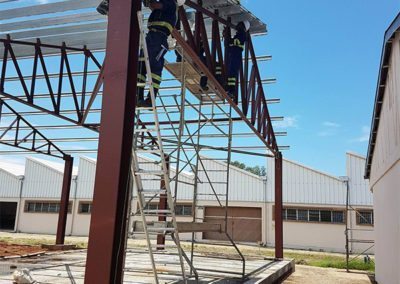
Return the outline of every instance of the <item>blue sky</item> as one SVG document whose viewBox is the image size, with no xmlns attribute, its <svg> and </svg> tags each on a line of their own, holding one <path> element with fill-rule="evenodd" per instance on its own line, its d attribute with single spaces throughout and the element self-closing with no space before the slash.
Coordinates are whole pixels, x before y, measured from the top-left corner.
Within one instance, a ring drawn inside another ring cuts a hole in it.
<svg viewBox="0 0 400 284">
<path fill-rule="evenodd" d="M 279 145 L 289 145 L 292 149 L 283 153 L 285 157 L 335 175 L 345 175 L 345 151 L 351 151 L 366 155 L 373 104 L 384 31 L 400 10 L 400 0 L 372 1 L 374 0 L 328 1 L 314 0 L 288 1 L 242 0 L 242 4 L 268 25 L 268 35 L 254 39 L 257 55 L 273 55 L 273 60 L 261 65 L 263 77 L 277 77 L 277 84 L 265 85 L 268 98 L 280 98 L 282 103 L 270 105 L 271 116 L 286 116 L 284 121 L 275 123 L 275 131 L 288 131 L 288 137 L 279 137 Z M 261 158 L 234 155 L 233 158 L 251 165 L 265 165 L 265 159 Z M 49 2 L 44 0 L 26 0 L 19 3 L 28 5 Z M 33 124 L 43 124 L 43 119 L 33 118 Z M 83 145 L 73 145 L 67 148 L 79 148 Z M 92 132 L 79 134 L 92 137 Z M 243 145 L 250 142 L 242 141 L 237 144 Z M 91 143 L 89 149 L 96 145 Z"/>
<path fill-rule="evenodd" d="M 288 129 L 288 136 L 279 140 L 281 145 L 290 145 L 291 149 L 284 152 L 284 156 L 321 170 L 337 175 L 345 175 L 345 151 L 351 151 L 366 155 L 374 99 L 384 32 L 400 10 L 400 0 L 376 1 L 372 0 L 330 1 L 313 0 L 293 1 L 279 1 L 250 0 L 241 2 L 268 25 L 269 35 L 257 40 L 258 54 L 265 53 L 272 55 L 274 59 L 265 65 L 263 71 L 266 76 L 277 77 L 277 84 L 267 86 L 267 93 L 270 98 L 281 98 L 281 104 L 270 106 L 271 114 L 276 115 L 284 115 L 287 120 L 275 126 L 276 130 Z"/>
</svg>

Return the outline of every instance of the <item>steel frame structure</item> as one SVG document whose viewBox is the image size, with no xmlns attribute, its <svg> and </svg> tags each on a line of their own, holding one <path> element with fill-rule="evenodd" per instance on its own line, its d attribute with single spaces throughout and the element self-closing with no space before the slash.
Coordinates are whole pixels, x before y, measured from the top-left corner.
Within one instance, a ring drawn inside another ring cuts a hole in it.
<svg viewBox="0 0 400 284">
<path fill-rule="evenodd" d="M 127 227 L 130 153 L 132 145 L 134 122 L 142 128 L 151 127 L 152 123 L 135 116 L 136 69 L 138 57 L 139 31 L 135 22 L 141 7 L 140 1 L 114 0 L 111 5 L 108 26 L 106 64 L 101 64 L 88 48 L 69 47 L 64 43 L 60 45 L 44 44 L 39 38 L 35 43 L 15 40 L 8 36 L 0 41 L 4 48 L 1 70 L 0 85 L 1 105 L 7 105 L 6 100 L 12 100 L 38 110 L 34 112 L 20 112 L 18 122 L 24 118 L 20 115 L 48 114 L 64 120 L 68 125 L 38 126 L 36 130 L 30 125 L 18 126 L 20 131 L 32 129 L 34 137 L 28 135 L 23 139 L 25 143 L 31 142 L 33 146 L 29 148 L 21 148 L 18 139 L 3 139 L 5 144 L 23 149 L 43 153 L 34 144 L 46 142 L 54 147 L 47 137 L 39 135 L 39 127 L 53 129 L 83 127 L 99 134 L 98 160 L 86 274 L 85 283 L 121 283 L 123 279 L 124 256 Z M 227 153 L 227 177 L 229 181 L 229 164 L 232 153 L 251 154 L 275 158 L 275 258 L 283 258 L 282 206 L 282 156 L 275 137 L 285 133 L 274 133 L 272 122 L 275 118 L 270 116 L 267 105 L 278 100 L 266 100 L 263 85 L 269 82 L 261 78 L 258 62 L 250 34 L 246 44 L 238 84 L 238 93 L 233 101 L 229 98 L 220 82 L 214 76 L 217 66 L 222 67 L 222 75 L 226 77 L 226 60 L 225 47 L 221 45 L 220 25 L 224 25 L 226 37 L 230 36 L 231 29 L 236 29 L 230 20 L 219 16 L 218 9 L 212 12 L 202 7 L 202 3 L 186 0 L 186 6 L 196 11 L 194 32 L 190 27 L 184 8 L 178 9 L 183 32 L 176 31 L 172 33 L 186 61 L 207 76 L 212 90 L 218 94 L 206 102 L 194 103 L 185 99 L 185 78 L 180 79 L 183 85 L 164 89 L 181 89 L 181 101 L 175 96 L 159 96 L 165 120 L 160 122 L 170 132 L 162 137 L 169 154 L 170 163 L 176 164 L 175 191 L 179 182 L 179 172 L 188 167 L 196 173 L 194 188 L 197 189 L 199 167 L 202 163 L 201 150 L 217 150 Z M 65 167 L 57 243 L 63 243 L 73 161 L 72 157 L 60 151 L 65 161 Z M 255 134 L 272 154 L 264 154 L 253 152 L 264 148 L 250 147 L 233 147 L 231 138 Z M 218 130 L 212 137 L 227 138 L 229 147 L 201 144 L 201 129 L 210 126 Z M 34 53 L 31 75 L 23 74 L 18 51 L 32 49 Z M 43 49 L 57 50 L 60 69 L 56 72 L 49 72 Z M 198 119 L 188 120 L 182 114 L 179 119 L 174 120 L 167 116 L 174 112 L 185 113 L 185 107 L 198 114 Z M 101 121 L 88 123 L 89 116 L 101 112 L 93 106 L 100 95 L 102 99 Z M 251 133 L 235 133 L 232 126 L 235 121 L 246 123 Z M 71 58 L 82 61 L 83 71 L 76 72 L 71 65 Z M 212 19 L 212 31 L 210 41 L 205 26 L 205 17 Z M 205 46 L 206 64 L 198 57 L 201 41 Z M 142 140 L 153 146 L 155 141 L 151 136 L 143 134 Z M 45 93 L 35 90 L 40 82 L 47 87 Z M 219 200 L 211 179 L 206 177 L 213 190 L 213 195 Z M 229 187 L 226 186 L 226 209 L 229 201 Z M 82 84 L 78 87 L 74 77 L 82 77 Z M 89 78 L 95 78 L 95 84 L 89 88 Z M 197 131 L 189 130 L 188 125 L 197 125 Z M 8 87 L 10 83 L 19 83 L 18 88 Z M 231 239 L 231 243 L 235 246 L 244 264 L 244 258 Z M 197 207 L 196 193 L 193 200 L 193 208 Z M 75 140 L 64 138 L 58 138 L 58 142 Z M 41 104 L 42 99 L 50 100 L 50 104 Z M 8 128 L 1 126 L 1 130 L 8 132 Z M 175 102 L 167 103 L 168 97 Z M 12 115 L 9 111 L 2 116 Z M 190 254 L 193 260 L 193 247 Z M 95 137 L 86 139 L 93 141 Z"/>
</svg>

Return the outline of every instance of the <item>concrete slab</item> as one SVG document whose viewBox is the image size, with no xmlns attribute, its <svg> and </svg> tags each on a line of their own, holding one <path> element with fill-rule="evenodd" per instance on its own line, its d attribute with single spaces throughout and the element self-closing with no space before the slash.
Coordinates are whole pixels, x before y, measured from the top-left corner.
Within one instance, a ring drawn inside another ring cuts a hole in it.
<svg viewBox="0 0 400 284">
<path fill-rule="evenodd" d="M 226 258 L 209 256 L 201 254 L 195 254 L 194 261 L 194 265 L 198 271 L 200 283 L 272 283 L 294 269 L 294 263 L 290 261 L 276 261 L 271 259 L 253 258 L 246 260 L 246 273 L 248 277 L 246 281 L 242 281 L 239 275 L 242 269 L 242 262 L 237 259 L 233 259 L 227 260 Z M 12 283 L 12 273 L 15 269 L 15 265 L 19 269 L 26 268 L 30 269 L 32 277 L 40 283 L 55 283 L 60 284 L 69 283 L 84 283 L 84 278 L 86 258 L 86 250 L 74 251 L 47 254 L 25 258 L 0 261 L 0 283 Z M 149 256 L 145 248 L 132 248 L 127 251 L 126 264 L 125 268 L 124 283 L 153 283 L 152 270 Z M 157 266 L 160 273 L 160 283 L 179 283 L 180 275 L 179 277 L 180 268 L 178 255 L 166 251 L 157 253 L 155 257 L 159 265 Z M 189 271 L 189 266 L 186 265 L 186 270 Z"/>
</svg>

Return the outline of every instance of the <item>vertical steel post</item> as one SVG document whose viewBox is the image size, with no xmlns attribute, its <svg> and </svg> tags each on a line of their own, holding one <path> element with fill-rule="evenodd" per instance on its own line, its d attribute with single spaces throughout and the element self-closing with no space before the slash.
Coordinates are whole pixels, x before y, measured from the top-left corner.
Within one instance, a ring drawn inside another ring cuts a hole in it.
<svg viewBox="0 0 400 284">
<path fill-rule="evenodd" d="M 278 151 L 275 155 L 275 258 L 283 258 L 283 230 L 282 209 L 283 209 L 282 202 L 282 153 Z"/>
<path fill-rule="evenodd" d="M 59 212 L 58 217 L 58 222 L 56 240 L 56 245 L 64 245 L 66 227 L 68 211 L 71 184 L 73 167 L 73 157 L 66 155 L 64 157 L 65 163 L 63 180 L 61 196 L 61 200 Z"/>
<path fill-rule="evenodd" d="M 351 216 L 349 213 L 350 194 L 349 189 L 349 183 L 347 179 L 346 182 L 346 205 L 345 228 L 345 233 L 346 243 L 345 247 L 346 251 L 346 271 L 349 272 L 349 257 L 350 253 L 349 244 L 349 218 L 351 218 Z"/>
<path fill-rule="evenodd" d="M 107 284 L 111 283 L 116 284 L 123 282 L 123 270 L 126 244 L 127 214 L 129 203 L 129 177 L 134 125 L 138 57 L 139 49 L 139 38 L 140 34 L 137 13 L 141 8 L 141 1 L 112 0 L 110 4 L 108 23 L 106 60 L 106 67 L 104 71 L 104 91 L 102 105 L 101 126 L 100 131 L 92 216 L 91 221 L 85 279 L 85 283 Z"/>
</svg>

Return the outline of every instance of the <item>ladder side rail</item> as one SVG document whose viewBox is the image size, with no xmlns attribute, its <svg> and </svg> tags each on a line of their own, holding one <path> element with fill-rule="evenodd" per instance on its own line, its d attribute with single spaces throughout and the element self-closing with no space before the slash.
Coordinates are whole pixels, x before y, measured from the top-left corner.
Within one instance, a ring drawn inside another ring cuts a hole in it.
<svg viewBox="0 0 400 284">
<path fill-rule="evenodd" d="M 164 154 L 161 134 L 160 131 L 160 126 L 156 109 L 156 98 L 154 90 L 150 65 L 149 60 L 149 56 L 143 26 L 143 17 L 141 12 L 139 10 L 138 14 L 139 24 L 141 32 L 143 51 L 145 59 L 145 63 L 147 72 L 147 77 L 150 90 L 150 94 L 154 116 L 155 127 L 157 130 L 157 135 L 158 145 L 160 152 L 162 169 L 164 176 L 165 183 L 165 187 L 167 192 L 167 200 L 169 208 L 171 212 L 172 222 L 175 229 L 176 238 L 177 242 L 177 247 L 182 273 L 183 278 L 186 284 L 186 273 L 184 265 L 182 253 L 182 249 L 180 243 L 178 228 L 176 220 L 174 203 L 172 197 L 170 185 L 170 179 L 167 170 L 167 166 Z"/>
</svg>

